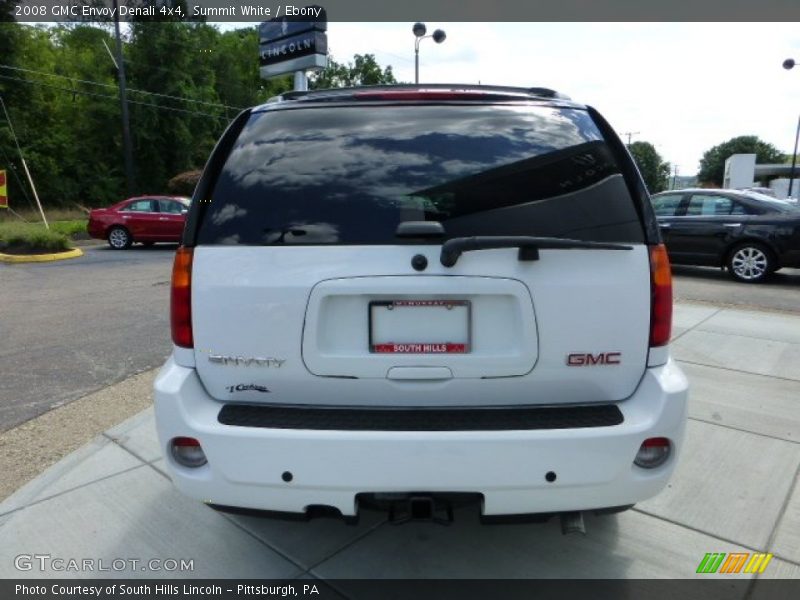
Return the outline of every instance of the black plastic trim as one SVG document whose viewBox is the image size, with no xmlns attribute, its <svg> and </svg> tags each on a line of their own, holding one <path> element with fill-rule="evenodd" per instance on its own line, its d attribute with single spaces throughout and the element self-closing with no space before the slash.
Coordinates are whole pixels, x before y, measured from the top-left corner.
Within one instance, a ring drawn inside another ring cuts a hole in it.
<svg viewBox="0 0 800 600">
<path fill-rule="evenodd" d="M 660 244 L 662 240 L 654 210 L 650 201 L 650 195 L 635 162 L 624 144 L 614 130 L 602 115 L 591 106 L 587 106 L 586 110 L 603 136 L 606 143 L 614 155 L 625 180 L 643 226 L 646 243 L 650 245 Z"/>
<path fill-rule="evenodd" d="M 260 518 L 296 522 L 307 522 L 313 519 L 324 518 L 330 518 L 342 521 L 349 525 L 358 525 L 359 521 L 359 515 L 351 516 L 345 516 L 339 511 L 330 507 L 316 506 L 311 506 L 304 512 L 274 511 L 275 510 L 256 509 L 215 504 L 206 504 L 211 508 L 219 512 L 230 514 Z"/>
<path fill-rule="evenodd" d="M 182 245 L 186 247 L 192 247 L 196 245 L 197 233 L 210 203 L 211 192 L 222 169 L 241 131 L 249 119 L 251 112 L 251 108 L 241 112 L 228 126 L 213 150 L 204 168 L 200 179 L 194 191 L 182 237 Z"/>
<path fill-rule="evenodd" d="M 488 431 L 568 429 L 617 426 L 625 420 L 616 404 L 552 407 L 490 408 L 428 408 L 394 409 L 276 406 L 231 403 L 222 407 L 217 420 L 224 425 L 256 428 L 357 431 Z"/>
</svg>

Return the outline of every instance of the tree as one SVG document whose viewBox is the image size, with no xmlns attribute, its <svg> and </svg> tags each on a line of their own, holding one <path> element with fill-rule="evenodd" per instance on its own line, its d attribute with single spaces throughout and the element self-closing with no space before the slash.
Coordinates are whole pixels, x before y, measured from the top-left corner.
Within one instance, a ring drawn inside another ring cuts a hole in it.
<svg viewBox="0 0 800 600">
<path fill-rule="evenodd" d="M 332 56 L 329 56 L 329 64 L 326 69 L 312 76 L 310 84 L 311 89 L 320 89 L 366 85 L 392 84 L 397 83 L 390 65 L 382 69 L 372 53 L 362 55 L 356 54 L 353 61 L 346 65 L 335 61 Z"/>
<path fill-rule="evenodd" d="M 648 189 L 652 193 L 657 193 L 666 189 L 668 185 L 670 170 L 670 164 L 664 161 L 651 143 L 642 141 L 638 141 L 629 145 L 628 148 L 636 163 Z"/>
<path fill-rule="evenodd" d="M 783 163 L 786 157 L 775 146 L 761 140 L 756 136 L 749 136 L 739 136 L 717 145 L 705 152 L 700 162 L 700 170 L 698 174 L 698 181 L 706 183 L 712 183 L 718 186 L 723 185 L 725 161 L 732 155 L 742 153 L 749 154 L 756 154 L 756 162 L 761 163 Z"/>
<path fill-rule="evenodd" d="M 0 90 L 44 207 L 79 204 L 93 206 L 116 202 L 126 194 L 116 69 L 104 46 L 114 47 L 113 30 L 108 24 L 80 23 L 35 26 L 13 22 L 13 0 L 0 0 Z M 176 174 L 201 168 L 225 127 L 238 112 L 293 88 L 292 75 L 262 80 L 258 62 L 258 31 L 253 27 L 223 32 L 205 22 L 184 22 L 158 15 L 154 18 L 138 17 L 131 22 L 122 44 L 127 77 L 131 133 L 134 149 L 136 192 L 162 193 Z M 347 65 L 332 62 L 330 70 L 313 78 L 324 80 L 324 87 L 395 82 L 391 67 L 381 68 L 372 55 L 358 55 Z M 0 169 L 8 170 L 9 193 L 16 206 L 33 201 L 5 115 L 0 112 Z M 187 6 L 182 0 L 129 0 L 128 5 L 151 5 Z M 179 178 L 183 192 L 191 190 L 193 183 Z"/>
</svg>

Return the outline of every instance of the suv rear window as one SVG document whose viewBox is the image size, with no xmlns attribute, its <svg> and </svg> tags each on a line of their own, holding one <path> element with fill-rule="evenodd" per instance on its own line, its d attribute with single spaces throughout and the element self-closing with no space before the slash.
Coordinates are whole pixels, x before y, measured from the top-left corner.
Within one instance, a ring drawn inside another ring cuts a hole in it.
<svg viewBox="0 0 800 600">
<path fill-rule="evenodd" d="M 197 243 L 262 245 L 283 244 L 388 244 L 409 243 L 394 236 L 398 223 L 405 221 L 440 221 L 448 238 L 478 235 L 534 235 L 576 238 L 591 241 L 642 242 L 645 236 L 635 207 L 615 159 L 588 113 L 581 109 L 525 105 L 379 105 L 302 107 L 261 111 L 250 116 L 220 172 L 198 232 Z"/>
</svg>

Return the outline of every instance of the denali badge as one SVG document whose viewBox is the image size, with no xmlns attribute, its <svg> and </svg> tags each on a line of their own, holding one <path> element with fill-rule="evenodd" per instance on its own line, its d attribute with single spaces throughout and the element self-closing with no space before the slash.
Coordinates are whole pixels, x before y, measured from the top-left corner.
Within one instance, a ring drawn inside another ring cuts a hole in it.
<svg viewBox="0 0 800 600">
<path fill-rule="evenodd" d="M 609 365 L 617 365 L 621 364 L 621 352 L 607 352 L 598 354 L 586 353 L 572 353 L 567 356 L 567 366 L 573 366 Z"/>
<path fill-rule="evenodd" d="M 208 360 L 213 363 L 223 364 L 221 365 L 248 366 L 254 365 L 259 366 L 280 368 L 286 361 L 286 359 L 253 357 L 229 356 L 209 354 Z"/>
<path fill-rule="evenodd" d="M 238 391 L 256 391 L 264 393 L 270 393 L 270 390 L 264 386 L 253 384 L 238 384 L 236 385 L 226 386 L 226 389 L 231 393 Z"/>
</svg>

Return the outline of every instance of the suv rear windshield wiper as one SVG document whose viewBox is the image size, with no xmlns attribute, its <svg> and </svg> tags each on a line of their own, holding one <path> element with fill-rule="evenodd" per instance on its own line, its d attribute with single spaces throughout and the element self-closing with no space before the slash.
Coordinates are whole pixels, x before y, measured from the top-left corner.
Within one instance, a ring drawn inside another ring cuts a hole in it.
<svg viewBox="0 0 800 600">
<path fill-rule="evenodd" d="M 621 244 L 586 241 L 567 238 L 561 238 L 526 236 L 477 236 L 454 238 L 447 241 L 442 245 L 440 258 L 441 264 L 446 267 L 453 267 L 463 252 L 475 250 L 519 247 L 518 259 L 522 261 L 534 261 L 539 259 L 539 249 L 586 249 L 609 250 L 633 250 L 632 246 Z"/>
</svg>

